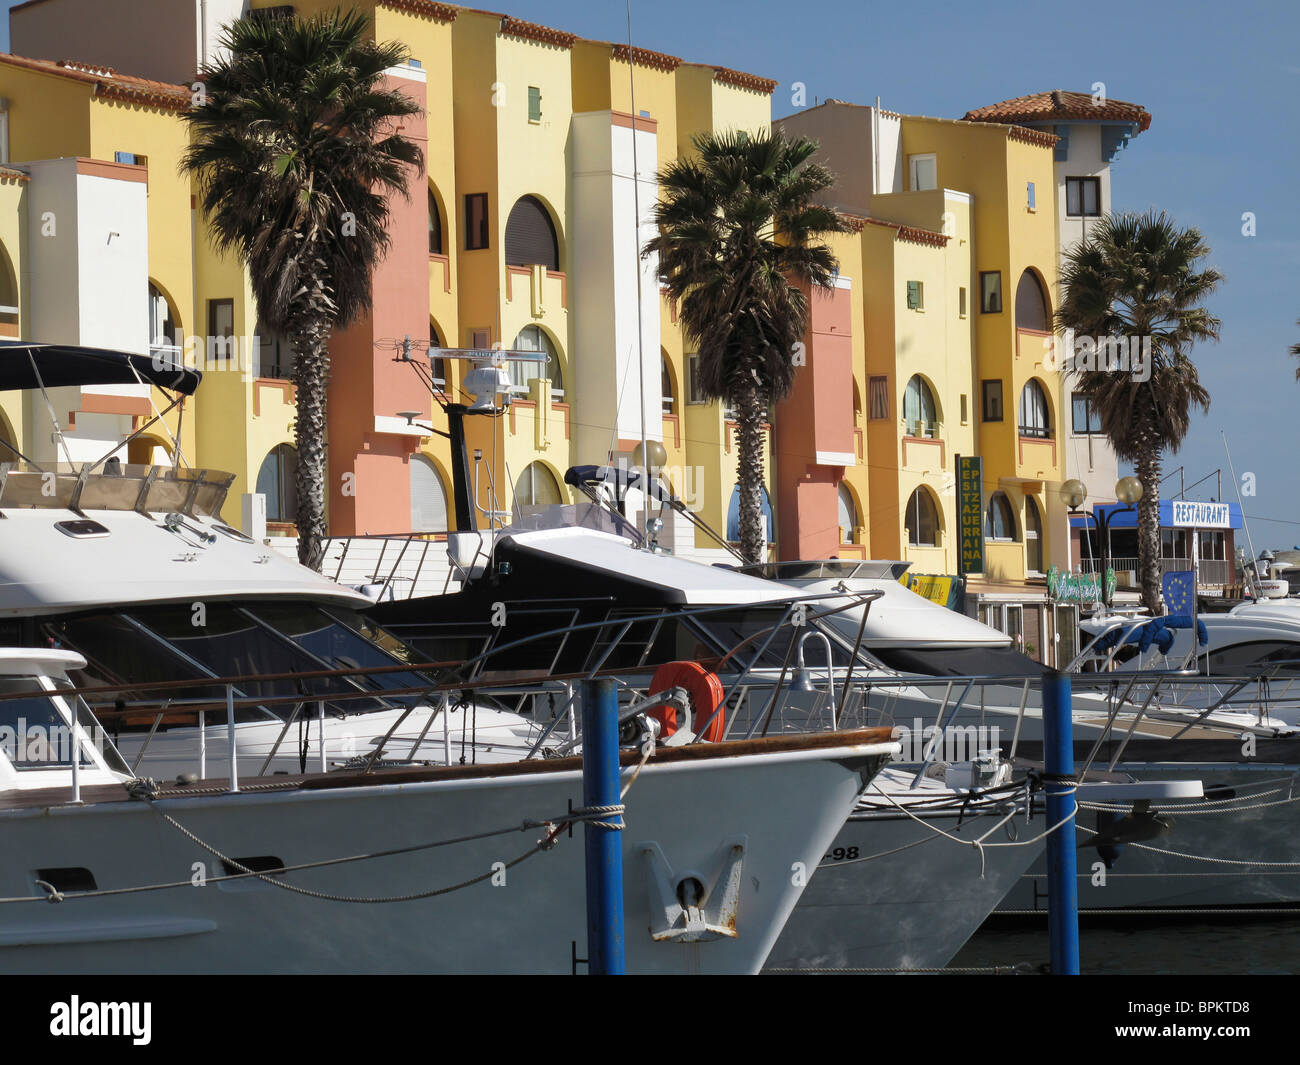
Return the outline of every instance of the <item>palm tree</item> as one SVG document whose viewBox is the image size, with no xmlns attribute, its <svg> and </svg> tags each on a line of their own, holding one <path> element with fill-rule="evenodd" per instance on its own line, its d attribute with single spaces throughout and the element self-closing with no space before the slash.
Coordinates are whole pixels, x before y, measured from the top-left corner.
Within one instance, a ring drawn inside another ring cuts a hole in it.
<svg viewBox="0 0 1300 1065">
<path fill-rule="evenodd" d="M 814 202 L 814 196 L 833 185 L 835 179 L 825 168 L 809 161 L 818 146 L 807 138 L 787 139 L 780 131 L 740 132 L 704 133 L 695 139 L 696 156 L 674 160 L 658 177 L 662 195 L 653 212 L 660 233 L 646 244 L 644 255 L 658 254 L 658 272 L 678 310 L 687 336 L 699 352 L 699 387 L 705 398 L 722 401 L 737 413 L 741 552 L 751 564 L 763 561 L 766 539 L 762 518 L 764 470 L 763 429 L 771 405 L 790 393 L 808 317 L 808 298 L 803 288 L 831 288 L 839 265 L 821 236 L 847 230 L 847 223 L 832 209 Z"/>
<path fill-rule="evenodd" d="M 325 532 L 326 396 L 330 362 L 328 343 L 332 330 L 352 322 L 370 306 L 372 271 L 389 247 L 387 194 L 406 193 L 407 174 L 423 167 L 419 146 L 395 132 L 396 121 L 421 110 L 406 94 L 383 87 L 384 71 L 409 60 L 404 45 L 367 40 L 368 17 L 361 13 L 336 11 L 305 19 L 246 17 L 231 23 L 221 41 L 228 54 L 199 74 L 205 97 L 185 117 L 192 135 L 180 168 L 195 177 L 216 247 L 236 253 L 249 272 L 262 324 L 287 338 L 296 350 L 297 525 L 300 562 L 320 570 Z"/>
<path fill-rule="evenodd" d="M 1200 304 L 1223 280 L 1218 270 L 1198 266 L 1211 251 L 1197 228 L 1179 229 L 1164 212 L 1114 215 L 1099 220 L 1084 242 L 1068 253 L 1061 275 L 1062 299 L 1056 318 L 1058 326 L 1082 337 L 1151 338 L 1149 380 L 1134 380 L 1134 373 L 1099 368 L 1080 370 L 1075 391 L 1087 396 L 1119 458 L 1132 462 L 1144 491 L 1138 505 L 1138 543 L 1142 601 L 1153 615 L 1159 613 L 1160 595 L 1159 548 L 1159 484 L 1163 451 L 1176 452 L 1188 432 L 1193 405 L 1208 412 L 1210 397 L 1186 351 L 1197 341 L 1218 339 L 1220 322 Z"/>
</svg>

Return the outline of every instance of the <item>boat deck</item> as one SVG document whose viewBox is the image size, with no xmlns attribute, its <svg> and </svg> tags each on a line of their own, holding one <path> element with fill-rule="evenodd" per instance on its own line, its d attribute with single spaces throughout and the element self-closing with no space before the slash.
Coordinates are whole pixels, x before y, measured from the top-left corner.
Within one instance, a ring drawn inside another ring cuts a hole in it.
<svg viewBox="0 0 1300 1065">
<path fill-rule="evenodd" d="M 582 757 L 573 757 L 472 765 L 381 767 L 369 772 L 339 772 L 240 778 L 240 794 L 274 791 L 323 790 L 582 771 Z M 701 762 L 746 756 L 833 749 L 891 743 L 891 729 L 881 727 L 842 732 L 807 733 L 758 739 L 657 748 L 648 765 Z M 65 784 L 52 788 L 13 790 L 0 794 L 0 812 L 70 806 L 71 788 Z M 169 800 L 229 794 L 229 778 L 211 778 L 188 785 L 171 782 L 161 785 L 155 798 Z M 83 806 L 134 801 L 124 784 L 87 785 L 80 788 Z M 619 753 L 622 766 L 634 766 L 640 761 L 639 751 L 629 748 Z"/>
</svg>

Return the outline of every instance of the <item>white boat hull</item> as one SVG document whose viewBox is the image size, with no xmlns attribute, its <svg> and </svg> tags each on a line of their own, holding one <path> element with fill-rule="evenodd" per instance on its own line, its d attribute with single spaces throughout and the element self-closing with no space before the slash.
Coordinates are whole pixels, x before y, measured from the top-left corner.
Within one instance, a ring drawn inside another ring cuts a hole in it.
<svg viewBox="0 0 1300 1065">
<path fill-rule="evenodd" d="M 769 958 L 766 969 L 871 969 L 884 971 L 940 968 L 946 966 L 1044 849 L 1042 841 L 1025 846 L 985 848 L 983 866 L 976 849 L 949 841 L 903 814 L 856 813 L 850 817 L 830 848 L 830 854 L 856 852 L 860 859 L 824 860 L 787 923 Z M 969 840 L 986 834 L 1005 814 L 981 813 L 959 820 L 955 811 L 939 815 L 926 814 L 927 822 L 946 832 Z M 1041 824 L 1041 818 L 1027 826 L 1021 813 L 988 840 L 1004 844 L 1014 837 L 1029 839 Z"/>
<path fill-rule="evenodd" d="M 202 878 L 223 875 L 220 862 L 160 817 L 164 811 L 224 855 L 235 859 L 271 856 L 288 865 L 409 847 L 556 816 L 582 804 L 581 773 L 566 761 L 532 769 L 423 770 L 423 779 L 372 786 L 292 786 L 288 790 L 55 806 L 35 804 L 0 811 L 6 861 L 0 871 L 0 897 L 39 896 L 34 870 L 75 867 L 91 870 L 99 890 L 182 881 L 186 886 L 114 896 L 69 896 L 56 906 L 44 901 L 0 904 L 0 970 L 11 973 L 309 973 L 334 972 L 565 973 L 585 971 L 586 923 L 583 827 L 498 877 L 433 899 L 375 904 L 310 898 L 252 878 L 196 886 Z M 804 888 L 794 864 L 813 868 L 839 832 L 862 789 L 896 747 L 862 733 L 846 737 L 770 741 L 765 745 L 722 745 L 662 754 L 646 766 L 628 793 L 624 847 L 627 970 L 646 973 L 757 972 Z M 544 831 L 532 828 L 465 843 L 284 874 L 287 883 L 333 895 L 383 897 L 430 891 L 481 875 L 528 852 Z M 689 873 L 705 881 L 738 844 L 743 850 L 734 932 L 699 942 L 655 941 L 650 932 L 664 921 L 651 902 L 651 854 L 657 849 L 676 878 Z"/>
</svg>

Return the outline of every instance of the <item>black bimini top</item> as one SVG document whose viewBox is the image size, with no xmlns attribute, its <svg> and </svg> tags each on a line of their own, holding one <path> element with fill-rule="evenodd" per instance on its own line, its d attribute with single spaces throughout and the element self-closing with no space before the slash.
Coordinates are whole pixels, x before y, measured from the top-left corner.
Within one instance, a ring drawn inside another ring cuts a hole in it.
<svg viewBox="0 0 1300 1065">
<path fill-rule="evenodd" d="M 202 378 L 200 371 L 179 366 L 172 360 L 108 349 L 15 340 L 0 340 L 0 391 L 26 390 L 69 386 L 148 383 L 175 393 L 193 396 Z"/>
</svg>

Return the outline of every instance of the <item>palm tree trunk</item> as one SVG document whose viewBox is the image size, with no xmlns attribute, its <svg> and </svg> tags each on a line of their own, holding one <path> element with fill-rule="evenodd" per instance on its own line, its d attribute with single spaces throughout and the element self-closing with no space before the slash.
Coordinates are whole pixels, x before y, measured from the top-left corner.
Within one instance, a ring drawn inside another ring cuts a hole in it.
<svg viewBox="0 0 1300 1065">
<path fill-rule="evenodd" d="M 740 491 L 740 521 L 741 553 L 747 562 L 755 564 L 765 561 L 767 539 L 762 510 L 764 471 L 763 427 L 766 411 L 758 388 L 746 389 L 737 409 L 738 427 L 738 480 Z"/>
<path fill-rule="evenodd" d="M 1160 569 L 1159 494 L 1161 454 L 1158 444 L 1146 444 L 1135 462 L 1135 471 L 1144 493 L 1138 503 L 1138 531 L 1139 581 L 1142 603 L 1153 616 L 1161 614 L 1160 595 L 1161 576 Z"/>
<path fill-rule="evenodd" d="M 298 555 L 300 564 L 319 572 L 324 561 L 324 539 L 327 533 L 326 513 L 327 439 L 327 388 L 330 362 L 328 344 L 332 319 L 330 315 L 331 302 L 326 294 L 323 282 L 317 277 L 303 301 L 303 312 L 296 318 L 292 339 L 296 349 L 295 381 L 297 388 L 295 436 L 298 454 L 296 471 Z"/>
</svg>

